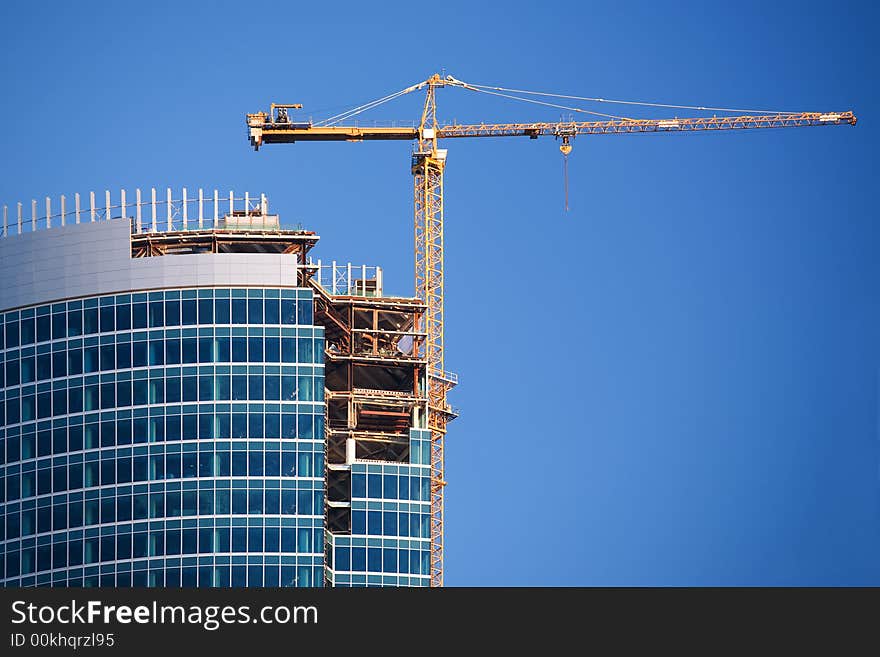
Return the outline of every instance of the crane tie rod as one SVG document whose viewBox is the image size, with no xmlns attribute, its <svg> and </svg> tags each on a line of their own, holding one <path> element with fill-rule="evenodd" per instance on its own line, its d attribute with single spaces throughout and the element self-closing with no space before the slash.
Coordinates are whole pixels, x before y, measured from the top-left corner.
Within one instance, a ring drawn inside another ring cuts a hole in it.
<svg viewBox="0 0 880 657">
<path fill-rule="evenodd" d="M 428 85 L 426 81 L 408 87 L 396 92 L 363 104 L 322 120 L 315 122 L 315 127 L 329 127 L 400 97 L 421 89 Z M 449 76 L 446 81 L 449 86 L 454 86 L 476 92 L 483 93 L 534 104 L 546 106 L 613 119 L 630 120 L 626 117 L 606 114 L 549 102 L 515 96 L 487 89 L 479 88 L 481 85 L 472 85 L 455 79 Z"/>
<path fill-rule="evenodd" d="M 411 86 L 378 99 L 369 102 L 323 120 L 316 122 L 314 125 L 324 127 L 331 126 L 351 117 L 381 105 L 402 96 L 423 88 L 428 83 L 422 82 Z"/>
<path fill-rule="evenodd" d="M 620 120 L 633 120 L 631 118 L 592 111 L 581 108 L 569 106 L 526 98 L 521 97 L 489 90 L 491 88 L 483 88 L 456 80 L 453 85 L 472 91 L 489 94 L 497 96 L 529 103 L 557 108 L 580 113 L 584 113 L 601 117 Z"/>
<path fill-rule="evenodd" d="M 714 107 L 667 104 L 654 102 L 607 99 L 595 97 L 587 97 L 508 88 L 467 83 L 461 83 L 473 88 L 483 90 L 490 90 L 539 96 L 615 104 L 631 105 L 677 109 L 684 109 L 702 111 L 715 111 L 737 113 L 782 114 L 802 113 L 776 110 L 768 110 Z"/>
<path fill-rule="evenodd" d="M 468 83 L 448 75 L 443 81 L 444 86 L 453 86 L 472 91 L 573 112 L 593 115 L 605 118 L 626 121 L 638 120 L 628 117 L 592 111 L 583 108 L 514 95 L 521 94 L 532 96 L 624 105 L 736 113 L 779 114 L 794 114 L 790 112 L 768 110 L 682 105 L 641 101 L 632 101 L 551 93 Z M 382 97 L 368 102 L 322 120 L 316 121 L 315 127 L 329 127 L 415 91 L 422 89 L 430 83 L 426 80 Z"/>
</svg>

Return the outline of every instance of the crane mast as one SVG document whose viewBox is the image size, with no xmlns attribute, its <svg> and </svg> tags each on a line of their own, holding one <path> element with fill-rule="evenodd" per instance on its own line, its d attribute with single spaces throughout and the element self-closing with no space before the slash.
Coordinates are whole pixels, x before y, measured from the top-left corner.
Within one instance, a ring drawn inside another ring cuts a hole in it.
<svg viewBox="0 0 880 657">
<path fill-rule="evenodd" d="M 610 120 L 577 122 L 571 121 L 523 123 L 438 124 L 436 107 L 436 89 L 446 86 L 471 87 L 453 78 L 435 75 L 402 91 L 399 95 L 425 89 L 426 96 L 419 127 L 376 127 L 352 125 L 326 125 L 292 121 L 287 110 L 302 106 L 273 104 L 269 111 L 246 115 L 250 142 L 257 151 L 262 144 L 304 141 L 372 141 L 401 140 L 417 142 L 411 161 L 414 197 L 415 291 L 426 307 L 419 330 L 427 335 L 421 349 L 427 364 L 427 415 L 431 438 L 431 503 L 430 526 L 431 550 L 431 586 L 443 586 L 445 453 L 446 426 L 456 415 L 448 403 L 447 394 L 457 384 L 457 377 L 445 370 L 444 341 L 444 176 L 447 150 L 438 148 L 439 139 L 523 136 L 536 139 L 540 136 L 551 136 L 562 141 L 560 149 L 566 159 L 572 148 L 572 139 L 581 135 L 684 132 L 843 125 L 855 125 L 857 120 L 852 111 L 836 112 L 770 113 L 737 116 L 649 119 L 614 118 Z"/>
<path fill-rule="evenodd" d="M 443 495 L 445 463 L 444 456 L 446 425 L 454 416 L 448 404 L 447 393 L 458 382 L 455 376 L 445 371 L 444 342 L 444 205 L 443 182 L 447 150 L 437 148 L 436 88 L 445 84 L 438 74 L 428 80 L 428 88 L 418 134 L 418 147 L 412 156 L 411 168 L 414 186 L 415 280 L 416 295 L 427 305 L 420 329 L 427 336 L 423 347 L 427 365 L 428 426 L 431 433 L 430 461 L 431 465 L 430 505 L 431 569 L 431 586 L 443 586 Z"/>
</svg>

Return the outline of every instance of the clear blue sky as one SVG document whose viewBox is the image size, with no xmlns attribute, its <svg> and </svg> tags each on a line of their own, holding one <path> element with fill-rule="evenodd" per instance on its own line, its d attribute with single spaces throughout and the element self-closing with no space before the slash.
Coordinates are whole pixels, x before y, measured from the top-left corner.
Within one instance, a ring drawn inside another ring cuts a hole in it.
<svg viewBox="0 0 880 657">
<path fill-rule="evenodd" d="M 859 126 L 713 134 L 581 137 L 570 159 L 572 212 L 563 213 L 561 156 L 553 139 L 459 140 L 447 145 L 447 366 L 462 377 L 452 401 L 463 410 L 448 438 L 447 583 L 451 585 L 880 585 L 880 453 L 878 409 L 878 236 L 876 203 L 878 10 L 869 2 L 605 3 L 340 3 L 332 4 L 213 2 L 2 3 L 3 44 L 0 71 L 3 171 L 0 204 L 92 190 L 164 186 L 264 192 L 285 221 L 300 221 L 323 236 L 315 257 L 383 265 L 390 291 L 412 292 L 411 184 L 408 143 L 300 144 L 249 150 L 243 116 L 275 102 L 301 102 L 314 117 L 390 93 L 442 70 L 466 81 L 571 94 L 698 105 L 795 110 L 855 110 Z M 451 89 L 438 94 L 442 121 L 556 120 L 560 112 Z M 414 95 L 367 116 L 385 120 L 415 120 L 421 100 Z"/>
</svg>

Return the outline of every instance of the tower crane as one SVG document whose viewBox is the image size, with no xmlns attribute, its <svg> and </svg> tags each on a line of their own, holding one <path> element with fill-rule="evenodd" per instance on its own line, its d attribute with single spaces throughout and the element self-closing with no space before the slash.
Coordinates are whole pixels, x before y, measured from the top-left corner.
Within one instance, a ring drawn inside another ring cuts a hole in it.
<svg viewBox="0 0 880 657">
<path fill-rule="evenodd" d="M 256 151 L 265 144 L 317 141 L 368 141 L 401 140 L 415 142 L 411 163 L 414 186 L 415 283 L 416 295 L 427 306 L 419 328 L 427 337 L 422 348 L 427 364 L 428 423 L 431 434 L 431 514 L 430 527 L 431 549 L 431 586 L 443 586 L 443 531 L 444 447 L 447 423 L 455 417 L 446 395 L 457 382 L 457 377 L 444 369 L 444 173 L 448 150 L 439 147 L 440 139 L 523 136 L 532 139 L 549 135 L 560 141 L 560 148 L 566 163 L 575 137 L 584 135 L 646 133 L 682 133 L 686 132 L 842 125 L 856 125 L 857 118 L 851 111 L 831 112 L 774 112 L 617 101 L 542 93 L 469 84 L 448 76 L 435 74 L 422 82 L 323 121 L 294 121 L 287 110 L 302 108 L 299 104 L 272 104 L 269 112 L 246 114 L 250 142 Z M 436 90 L 442 87 L 456 87 L 544 105 L 597 115 L 605 120 L 519 123 L 439 124 L 437 117 Z M 738 115 L 684 118 L 637 119 L 598 113 L 513 94 L 696 110 L 717 110 Z M 370 127 L 342 123 L 355 115 L 401 96 L 420 90 L 427 92 L 418 127 Z M 567 206 L 567 171 L 566 167 L 566 210 Z"/>
</svg>

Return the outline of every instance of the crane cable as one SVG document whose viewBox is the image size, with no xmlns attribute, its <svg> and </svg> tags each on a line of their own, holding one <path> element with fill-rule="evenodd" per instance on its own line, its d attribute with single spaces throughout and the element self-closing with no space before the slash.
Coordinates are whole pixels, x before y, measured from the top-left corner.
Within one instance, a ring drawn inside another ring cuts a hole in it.
<svg viewBox="0 0 880 657">
<path fill-rule="evenodd" d="M 369 102 L 322 120 L 316 122 L 315 125 L 324 127 L 331 126 L 351 117 L 371 109 L 424 87 L 424 82 L 406 88 L 383 97 Z"/>
<path fill-rule="evenodd" d="M 563 167 L 564 189 L 564 198 L 565 202 L 564 206 L 565 212 L 569 212 L 569 189 L 568 166 L 568 154 L 563 151 Z"/>
<path fill-rule="evenodd" d="M 483 90 L 491 90 L 540 96 L 605 103 L 677 109 L 684 109 L 700 111 L 715 111 L 736 113 L 783 114 L 790 114 L 795 112 L 771 110 L 726 108 L 703 106 L 678 105 L 652 102 L 618 100 L 593 97 L 586 97 L 516 89 L 467 83 L 461 83 L 473 88 Z"/>
<path fill-rule="evenodd" d="M 628 121 L 635 120 L 628 117 L 608 114 L 587 110 L 582 108 L 569 106 L 516 96 L 489 90 L 490 89 L 502 89 L 500 88 L 482 88 L 478 85 L 474 85 L 457 80 L 453 81 L 452 86 L 457 86 L 461 88 L 476 92 L 489 94 L 497 96 L 529 103 L 557 108 L 580 113 L 584 113 L 605 118 Z"/>
<path fill-rule="evenodd" d="M 633 119 L 586 110 L 582 108 L 568 106 L 516 96 L 487 89 L 453 79 L 448 81 L 453 85 L 476 92 L 494 95 L 510 99 L 582 113 L 624 121 L 633 121 Z M 563 158 L 564 200 L 564 207 L 565 213 L 569 211 L 568 157 L 572 150 L 569 136 L 565 135 L 562 138 L 563 142 L 560 148 Z"/>
<path fill-rule="evenodd" d="M 641 101 L 632 101 L 581 96 L 517 89 L 469 83 L 447 76 L 446 80 L 449 85 L 473 91 L 534 104 L 607 118 L 621 120 L 635 120 L 631 118 L 592 111 L 581 108 L 516 96 L 509 94 L 518 94 L 602 103 L 674 109 L 685 109 L 699 111 L 711 111 L 735 113 L 782 114 L 792 114 L 788 111 L 682 105 Z M 315 126 L 331 126 L 402 96 L 423 88 L 428 83 L 424 81 L 378 99 L 368 102 L 322 120 L 316 121 Z"/>
</svg>

